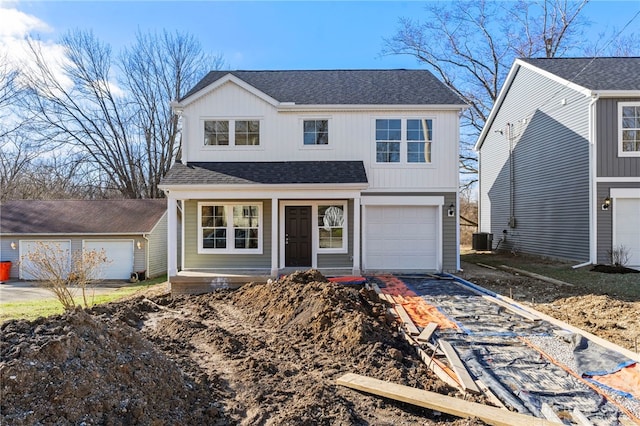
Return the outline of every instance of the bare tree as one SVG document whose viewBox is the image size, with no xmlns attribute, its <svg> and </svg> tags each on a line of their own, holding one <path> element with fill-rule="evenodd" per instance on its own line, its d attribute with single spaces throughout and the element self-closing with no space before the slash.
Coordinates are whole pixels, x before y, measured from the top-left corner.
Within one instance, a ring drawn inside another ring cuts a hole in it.
<svg viewBox="0 0 640 426">
<path fill-rule="evenodd" d="M 464 182 L 469 185 L 477 180 L 477 158 L 472 149 L 474 143 L 486 120 L 508 71 L 515 58 L 540 56 L 553 57 L 561 55 L 577 45 L 580 28 L 584 23 L 580 19 L 580 13 L 589 1 L 547 0 L 530 1 L 518 0 L 513 2 L 461 1 L 435 2 L 426 6 L 426 17 L 421 21 L 405 18 L 400 20 L 400 28 L 394 37 L 385 41 L 384 54 L 410 54 L 430 69 L 469 105 L 462 121 L 463 126 L 461 138 L 460 167 Z"/>
<path fill-rule="evenodd" d="M 136 45 L 115 60 L 109 45 L 101 42 L 90 32 L 76 30 L 64 36 L 61 42 L 67 57 L 58 67 L 47 60 L 38 43 L 32 40 L 29 44 L 34 66 L 26 69 L 24 79 L 29 87 L 23 108 L 34 113 L 32 135 L 50 144 L 63 147 L 74 154 L 80 154 L 85 162 L 83 169 L 93 179 L 102 191 L 115 191 L 127 198 L 150 198 L 159 196 L 156 185 L 172 163 L 179 145 L 177 121 L 170 113 L 168 104 L 188 86 L 195 83 L 194 75 L 202 75 L 209 63 L 195 39 L 178 33 L 174 36 L 165 33 L 164 37 L 140 35 Z M 118 71 L 126 75 L 118 78 Z"/>
<path fill-rule="evenodd" d="M 148 161 L 144 166 L 147 186 L 147 196 L 154 198 L 162 196 L 156 187 L 169 169 L 180 145 L 180 133 L 178 118 L 172 113 L 169 101 L 178 99 L 202 77 L 204 70 L 220 68 L 223 64 L 222 57 L 204 54 L 198 42 L 193 36 L 177 32 L 171 33 L 165 30 L 160 34 L 137 34 L 136 43 L 130 48 L 125 50 L 121 56 L 121 66 L 123 86 L 129 90 L 131 98 L 137 109 L 136 124 L 138 133 L 144 141 L 143 150 Z"/>
</svg>

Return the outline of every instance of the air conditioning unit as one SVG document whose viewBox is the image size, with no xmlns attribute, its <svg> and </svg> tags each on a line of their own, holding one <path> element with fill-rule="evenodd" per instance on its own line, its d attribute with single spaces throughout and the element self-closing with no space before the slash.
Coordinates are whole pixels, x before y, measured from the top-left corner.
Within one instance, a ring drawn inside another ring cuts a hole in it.
<svg viewBox="0 0 640 426">
<path fill-rule="evenodd" d="M 472 249 L 476 251 L 492 251 L 492 246 L 493 234 L 484 232 L 480 232 L 472 234 Z"/>
</svg>

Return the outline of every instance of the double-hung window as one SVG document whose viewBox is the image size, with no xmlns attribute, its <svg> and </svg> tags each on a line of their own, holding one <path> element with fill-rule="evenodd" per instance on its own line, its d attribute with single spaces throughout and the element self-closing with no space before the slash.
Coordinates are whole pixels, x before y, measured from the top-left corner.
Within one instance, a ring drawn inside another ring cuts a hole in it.
<svg viewBox="0 0 640 426">
<path fill-rule="evenodd" d="M 329 141 L 329 133 L 328 129 L 329 125 L 329 121 L 325 119 L 326 120 L 303 120 L 303 144 L 307 146 L 318 145 L 328 145 Z"/>
<path fill-rule="evenodd" d="M 415 119 L 375 119 L 375 126 L 376 150 L 376 163 L 432 163 L 433 119 L 417 118 Z"/>
<path fill-rule="evenodd" d="M 618 110 L 620 119 L 619 124 L 619 156 L 640 156 L 640 103 L 634 102 L 620 102 Z"/>
<path fill-rule="evenodd" d="M 318 242 L 319 251 L 342 251 L 346 250 L 346 232 L 345 215 L 346 205 L 342 204 L 332 204 L 322 205 L 317 206 Z"/>
<path fill-rule="evenodd" d="M 199 203 L 198 207 L 199 239 L 198 253 L 262 253 L 262 203 L 244 203 L 240 204 L 226 203 Z"/>
<path fill-rule="evenodd" d="M 204 120 L 204 146 L 256 146 L 260 145 L 260 120 Z"/>
</svg>

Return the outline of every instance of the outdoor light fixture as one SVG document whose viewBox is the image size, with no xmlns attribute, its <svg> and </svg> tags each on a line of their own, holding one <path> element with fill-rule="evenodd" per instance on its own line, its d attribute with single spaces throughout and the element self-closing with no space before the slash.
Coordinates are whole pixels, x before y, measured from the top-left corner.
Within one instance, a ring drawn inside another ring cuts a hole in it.
<svg viewBox="0 0 640 426">
<path fill-rule="evenodd" d="M 608 210 L 611 204 L 611 200 L 610 197 L 606 197 L 604 200 L 603 204 L 601 206 L 602 210 Z"/>
<path fill-rule="evenodd" d="M 139 250 L 142 249 L 142 245 L 141 241 L 137 241 L 137 247 Z"/>
<path fill-rule="evenodd" d="M 12 241 L 10 245 L 10 246 L 12 250 L 16 250 L 17 246 L 16 243 Z"/>
<path fill-rule="evenodd" d="M 454 217 L 455 215 L 455 206 L 452 202 L 447 211 L 448 217 Z"/>
</svg>

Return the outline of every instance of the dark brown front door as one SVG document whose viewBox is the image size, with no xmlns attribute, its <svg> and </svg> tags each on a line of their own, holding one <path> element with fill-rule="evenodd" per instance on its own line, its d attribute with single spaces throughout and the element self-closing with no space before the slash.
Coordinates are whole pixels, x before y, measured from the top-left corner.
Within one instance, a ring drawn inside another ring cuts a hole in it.
<svg viewBox="0 0 640 426">
<path fill-rule="evenodd" d="M 285 206 L 285 267 L 292 267 L 302 266 L 307 267 L 311 267 L 311 239 L 312 229 L 311 206 Z"/>
</svg>

